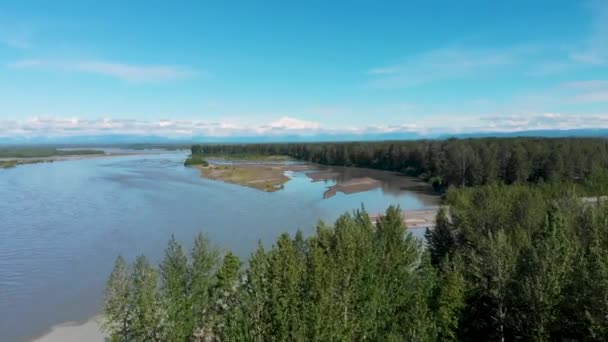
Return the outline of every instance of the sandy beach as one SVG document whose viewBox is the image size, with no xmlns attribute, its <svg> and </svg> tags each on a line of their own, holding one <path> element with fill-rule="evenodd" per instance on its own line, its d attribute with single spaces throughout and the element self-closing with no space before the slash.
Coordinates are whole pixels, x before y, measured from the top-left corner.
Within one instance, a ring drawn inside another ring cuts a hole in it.
<svg viewBox="0 0 608 342">
<path fill-rule="evenodd" d="M 75 322 L 68 322 L 52 327 L 51 331 L 43 335 L 32 340 L 34 342 L 81 342 L 85 341 L 90 342 L 103 342 L 108 341 L 108 338 L 101 332 L 99 324 L 101 321 L 101 316 L 96 316 L 91 319 L 83 323 Z"/>
<path fill-rule="evenodd" d="M 290 179 L 286 174 L 287 171 L 303 171 L 309 169 L 311 165 L 303 164 L 269 163 L 262 162 L 258 163 L 245 162 L 243 163 L 236 162 L 231 164 L 216 164 L 212 163 L 208 166 L 196 166 L 201 172 L 202 177 L 250 187 L 268 192 L 272 192 L 282 189 L 283 185 Z"/>
<path fill-rule="evenodd" d="M 368 191 L 381 186 L 381 181 L 368 177 L 362 177 L 360 178 L 356 178 L 341 182 L 328 188 L 328 190 L 324 193 L 323 198 L 327 199 L 335 196 L 337 192 L 341 192 L 345 194 L 351 194 L 355 193 Z"/>
</svg>

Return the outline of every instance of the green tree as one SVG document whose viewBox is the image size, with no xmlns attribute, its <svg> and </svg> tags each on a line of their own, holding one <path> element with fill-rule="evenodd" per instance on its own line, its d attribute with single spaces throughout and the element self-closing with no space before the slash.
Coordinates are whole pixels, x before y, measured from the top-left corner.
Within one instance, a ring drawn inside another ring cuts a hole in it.
<svg viewBox="0 0 608 342">
<path fill-rule="evenodd" d="M 299 300 L 301 271 L 296 249 L 288 234 L 282 234 L 279 238 L 275 249 L 271 255 L 270 264 L 270 296 L 273 334 L 278 340 L 302 340 L 304 333 L 302 323 Z"/>
<path fill-rule="evenodd" d="M 167 315 L 166 320 L 166 337 L 168 341 L 183 341 L 193 334 L 193 313 L 190 295 L 190 277 L 187 257 L 182 247 L 172 234 L 165 252 L 165 256 L 160 266 L 162 286 L 163 305 Z"/>
<path fill-rule="evenodd" d="M 191 280 L 190 287 L 190 300 L 192 307 L 193 322 L 195 339 L 203 340 L 209 330 L 212 323 L 213 306 L 212 289 L 215 285 L 215 273 L 217 270 L 219 262 L 219 251 L 211 245 L 209 241 L 203 234 L 199 234 L 195 239 L 191 254 L 192 261 L 189 272 Z"/>
<path fill-rule="evenodd" d="M 604 205 L 599 206 L 593 218 L 591 229 L 591 236 L 587 250 L 584 288 L 581 289 L 588 299 L 583 307 L 583 312 L 580 313 L 585 319 L 584 323 L 590 340 L 597 341 L 604 341 L 608 339 L 608 206 Z"/>
<path fill-rule="evenodd" d="M 150 264 L 144 255 L 137 257 L 132 270 L 133 287 L 131 291 L 132 297 L 133 312 L 132 331 L 132 340 L 140 342 L 149 341 L 165 341 L 163 322 L 164 309 L 161 305 L 160 296 L 158 286 L 158 273 Z"/>
<path fill-rule="evenodd" d="M 520 322 L 523 326 L 519 331 L 524 333 L 527 339 L 539 341 L 551 341 L 552 333 L 559 330 L 560 318 L 559 308 L 564 299 L 563 295 L 573 272 L 573 259 L 576 254 L 575 238 L 571 235 L 564 219 L 556 212 L 550 212 L 543 227 L 535 234 L 532 245 L 529 251 L 523 255 L 521 269 L 518 284 L 517 298 L 519 305 L 524 307 L 523 312 L 520 312 Z"/>
<path fill-rule="evenodd" d="M 110 275 L 106 287 L 104 301 L 104 323 L 103 328 L 110 336 L 113 341 L 128 341 L 132 338 L 131 327 L 134 312 L 132 305 L 131 292 L 132 286 L 128 266 L 123 257 L 119 255 L 116 260 L 113 270 Z"/>
<path fill-rule="evenodd" d="M 257 250 L 251 257 L 249 263 L 249 267 L 246 273 L 246 282 L 244 286 L 244 298 L 242 301 L 242 307 L 244 310 L 244 319 L 246 323 L 245 330 L 248 333 L 245 339 L 259 342 L 264 341 L 269 334 L 269 295 L 268 291 L 269 281 L 269 263 L 268 256 L 261 242 L 259 242 Z"/>
<path fill-rule="evenodd" d="M 239 329 L 238 324 L 242 317 L 238 317 L 239 311 L 237 305 L 237 294 L 241 287 L 241 262 L 239 258 L 230 251 L 224 257 L 221 265 L 216 275 L 216 280 L 214 289 L 215 315 L 215 335 L 229 337 L 238 333 Z"/>
<path fill-rule="evenodd" d="M 484 340 L 495 340 L 503 342 L 509 339 L 513 326 L 512 314 L 513 314 L 512 292 L 519 251 L 510 238 L 504 230 L 499 230 L 494 233 L 489 232 L 487 236 L 479 241 L 479 245 L 468 253 L 465 260 L 467 264 L 467 274 L 469 286 L 469 316 L 466 321 L 469 331 L 469 338 Z"/>
<path fill-rule="evenodd" d="M 425 235 L 431 256 L 431 260 L 434 265 L 439 265 L 445 257 L 452 253 L 456 249 L 457 237 L 451 223 L 448 219 L 445 207 L 441 207 L 437 213 L 435 225 L 432 230 L 427 228 Z"/>
<path fill-rule="evenodd" d="M 436 326 L 437 326 L 437 339 L 440 341 L 459 341 L 457 336 L 459 325 L 461 312 L 466 308 L 465 293 L 467 284 L 464 277 L 462 259 L 458 256 L 444 258 L 441 263 L 439 270 L 439 279 L 436 292 L 432 301 Z"/>
</svg>

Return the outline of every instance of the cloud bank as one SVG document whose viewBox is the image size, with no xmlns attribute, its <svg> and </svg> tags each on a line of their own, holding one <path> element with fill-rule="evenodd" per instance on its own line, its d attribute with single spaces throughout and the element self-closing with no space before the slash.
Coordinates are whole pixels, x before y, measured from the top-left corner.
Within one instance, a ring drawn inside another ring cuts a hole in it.
<svg viewBox="0 0 608 342">
<path fill-rule="evenodd" d="M 194 137 L 303 136 L 334 135 L 346 134 L 363 136 L 370 135 L 404 133 L 415 133 L 422 136 L 429 135 L 482 132 L 490 133 L 509 132 L 528 130 L 551 130 L 608 128 L 608 113 L 604 114 L 582 115 L 554 113 L 500 115 L 486 116 L 464 116 L 444 118 L 436 117 L 398 124 L 341 128 L 335 128 L 316 122 L 285 116 L 271 122 L 252 125 L 243 124 L 238 122 L 227 122 L 196 120 L 142 120 L 107 118 L 91 119 L 56 117 L 34 117 L 23 120 L 0 120 L 0 137 L 9 138 L 61 137 L 108 135 L 120 135 L 159 136 L 181 138 Z"/>
</svg>

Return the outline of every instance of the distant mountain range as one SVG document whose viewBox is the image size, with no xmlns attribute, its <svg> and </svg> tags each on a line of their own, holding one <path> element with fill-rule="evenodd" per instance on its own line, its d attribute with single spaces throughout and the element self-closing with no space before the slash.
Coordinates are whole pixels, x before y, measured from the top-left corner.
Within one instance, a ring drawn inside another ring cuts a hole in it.
<svg viewBox="0 0 608 342">
<path fill-rule="evenodd" d="M 206 136 L 184 137 L 170 137 L 150 135 L 92 135 L 61 137 L 0 137 L 0 145 L 23 145 L 44 144 L 67 145 L 92 145 L 145 144 L 179 144 L 202 143 L 255 143 L 278 142 L 312 142 L 335 141 L 370 141 L 403 140 L 436 139 L 461 138 L 502 137 L 608 137 L 608 128 L 595 129 L 547 130 L 530 130 L 511 132 L 479 132 L 452 134 L 425 134 L 402 132 L 392 133 L 359 135 L 353 134 L 292 135 L 270 136 L 238 136 L 218 137 Z"/>
</svg>

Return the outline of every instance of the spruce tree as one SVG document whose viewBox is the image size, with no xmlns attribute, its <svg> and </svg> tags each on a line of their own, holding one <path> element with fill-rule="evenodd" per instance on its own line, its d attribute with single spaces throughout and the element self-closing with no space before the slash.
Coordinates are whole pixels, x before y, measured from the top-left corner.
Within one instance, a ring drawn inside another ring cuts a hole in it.
<svg viewBox="0 0 608 342">
<path fill-rule="evenodd" d="M 494 233 L 490 233 L 479 241 L 479 245 L 475 249 L 468 252 L 465 260 L 467 264 L 466 274 L 469 282 L 469 310 L 466 322 L 468 330 L 469 338 L 484 340 L 495 340 L 503 342 L 509 339 L 513 326 L 513 297 L 512 290 L 514 286 L 514 275 L 516 270 L 519 250 L 512 243 L 505 230 L 499 230 Z"/>
<path fill-rule="evenodd" d="M 238 305 L 238 293 L 241 289 L 241 262 L 239 258 L 230 251 L 224 257 L 221 265 L 216 275 L 215 285 L 213 291 L 214 307 L 214 335 L 220 338 L 226 339 L 239 333 L 239 329 L 238 325 L 242 319 Z"/>
<path fill-rule="evenodd" d="M 436 223 L 432 230 L 427 228 L 425 235 L 427 244 L 430 252 L 433 265 L 438 265 L 442 263 L 443 259 L 456 249 L 457 238 L 451 223 L 448 219 L 445 207 L 441 207 L 436 216 Z"/>
<path fill-rule="evenodd" d="M 269 283 L 269 266 L 268 255 L 260 241 L 256 252 L 251 256 L 247 272 L 246 283 L 244 287 L 244 299 L 242 303 L 245 314 L 244 318 L 246 323 L 245 329 L 248 333 L 247 340 L 259 342 L 264 341 L 269 334 L 269 295 L 268 291 Z"/>
<path fill-rule="evenodd" d="M 168 341 L 183 341 L 193 334 L 193 313 L 190 295 L 190 277 L 187 257 L 182 247 L 172 234 L 165 252 L 165 256 L 160 266 L 162 285 L 163 306 L 166 311 L 167 319 L 166 330 Z"/>
<path fill-rule="evenodd" d="M 276 249 L 272 252 L 270 267 L 270 296 L 272 320 L 272 334 L 279 340 L 299 340 L 303 338 L 304 334 L 301 313 L 298 309 L 300 306 L 299 299 L 299 292 L 300 272 L 296 249 L 288 234 L 282 234 L 277 241 Z"/>
<path fill-rule="evenodd" d="M 434 320 L 437 327 L 437 340 L 442 341 L 458 341 L 458 331 L 461 313 L 466 307 L 465 299 L 466 283 L 463 273 L 463 267 L 462 260 L 459 255 L 448 257 L 443 260 L 438 270 L 439 274 L 438 282 L 436 291 L 432 300 L 435 320 Z"/>
<path fill-rule="evenodd" d="M 517 301 L 522 309 L 519 316 L 521 325 L 520 334 L 531 340 L 542 341 L 549 341 L 558 330 L 561 319 L 559 311 L 560 306 L 565 299 L 564 293 L 573 272 L 573 259 L 576 254 L 575 239 L 571 234 L 564 220 L 559 213 L 552 211 L 547 216 L 545 224 L 534 236 L 531 249 L 523 255 L 521 269 L 517 284 Z"/>
<path fill-rule="evenodd" d="M 133 309 L 132 340 L 137 342 L 154 341 L 165 341 L 167 340 L 163 323 L 164 309 L 161 305 L 158 283 L 158 273 L 150 264 L 144 255 L 137 257 L 133 267 L 131 277 L 133 281 L 132 296 L 131 295 Z"/>
<path fill-rule="evenodd" d="M 189 301 L 191 302 L 194 331 L 193 333 L 198 339 L 203 339 L 210 328 L 213 311 L 213 299 L 211 295 L 212 288 L 215 284 L 215 273 L 217 270 L 219 262 L 219 251 L 211 245 L 208 239 L 204 235 L 200 234 L 195 239 L 191 254 L 192 261 L 189 272 L 191 281 L 190 286 L 190 296 Z"/>
<path fill-rule="evenodd" d="M 116 260 L 113 270 L 110 275 L 106 286 L 104 300 L 104 321 L 103 328 L 110 336 L 113 341 L 129 341 L 132 337 L 132 324 L 134 309 L 132 305 L 131 294 L 132 286 L 128 266 L 123 257 L 119 255 Z"/>
</svg>

